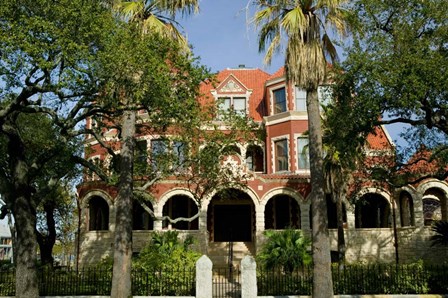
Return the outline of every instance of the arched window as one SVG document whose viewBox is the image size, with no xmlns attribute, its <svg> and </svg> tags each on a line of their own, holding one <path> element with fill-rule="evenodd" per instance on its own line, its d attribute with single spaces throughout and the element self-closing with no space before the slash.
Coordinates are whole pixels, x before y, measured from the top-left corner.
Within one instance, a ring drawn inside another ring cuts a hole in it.
<svg viewBox="0 0 448 298">
<path fill-rule="evenodd" d="M 133 205 L 133 230 L 153 230 L 153 219 L 149 213 L 145 210 L 141 204 L 141 203 L 136 200 L 134 200 Z M 142 203 L 145 204 L 149 209 L 153 210 L 153 208 L 150 202 L 146 202 Z"/>
<path fill-rule="evenodd" d="M 163 208 L 163 216 L 169 216 L 172 220 L 180 217 L 187 218 L 192 217 L 198 213 L 198 208 L 194 201 L 190 197 L 183 195 L 176 195 L 169 199 L 165 204 Z M 169 227 L 180 230 L 198 230 L 198 218 L 197 218 L 190 222 L 186 221 L 180 221 L 176 223 L 172 224 L 167 220 L 163 220 L 163 228 L 169 228 Z"/>
<path fill-rule="evenodd" d="M 290 196 L 284 195 L 277 195 L 270 199 L 266 205 L 265 210 L 265 229 L 278 229 L 293 228 L 298 229 L 301 227 L 300 216 L 300 208 L 296 200 Z"/>
<path fill-rule="evenodd" d="M 425 225 L 432 225 L 433 221 L 438 220 L 448 220 L 447 211 L 447 199 L 443 191 L 437 188 L 431 188 L 426 190 L 423 196 L 423 205 L 424 221 Z"/>
<path fill-rule="evenodd" d="M 391 228 L 391 215 L 389 202 L 382 196 L 378 194 L 365 194 L 361 199 L 357 201 L 355 208 L 355 228 Z"/>
<path fill-rule="evenodd" d="M 95 196 L 89 200 L 89 231 L 93 231 L 108 230 L 109 228 L 109 206 L 105 200 L 99 196 Z"/>
<path fill-rule="evenodd" d="M 249 145 L 246 152 L 246 162 L 247 166 L 250 171 L 259 172 L 263 172 L 264 170 L 264 159 L 263 150 L 260 146 L 254 145 Z"/>
<path fill-rule="evenodd" d="M 404 227 L 409 226 L 413 226 L 415 225 L 414 214 L 414 209 L 413 202 L 412 198 L 410 194 L 406 192 L 402 192 L 399 197 L 400 211 L 401 226 Z"/>
</svg>

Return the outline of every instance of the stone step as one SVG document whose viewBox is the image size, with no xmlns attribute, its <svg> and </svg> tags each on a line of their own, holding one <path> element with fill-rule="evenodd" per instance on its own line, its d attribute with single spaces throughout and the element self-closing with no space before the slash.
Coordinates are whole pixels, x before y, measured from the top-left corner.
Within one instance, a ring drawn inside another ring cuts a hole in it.
<svg viewBox="0 0 448 298">
<path fill-rule="evenodd" d="M 224 267 L 228 266 L 228 252 L 229 242 L 213 242 L 209 243 L 208 250 L 208 255 L 213 263 L 214 267 Z M 233 245 L 233 263 L 232 261 L 233 266 L 239 266 L 243 258 L 248 255 L 254 255 L 254 244 L 250 242 L 234 242 Z"/>
</svg>

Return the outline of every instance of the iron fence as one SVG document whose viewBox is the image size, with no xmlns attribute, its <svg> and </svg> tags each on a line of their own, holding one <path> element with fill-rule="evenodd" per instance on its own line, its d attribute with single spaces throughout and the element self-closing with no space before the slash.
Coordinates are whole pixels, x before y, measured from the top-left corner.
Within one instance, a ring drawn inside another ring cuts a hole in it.
<svg viewBox="0 0 448 298">
<path fill-rule="evenodd" d="M 212 292 L 213 298 L 241 298 L 241 281 L 240 283 L 241 273 L 239 267 L 228 266 L 230 267 L 213 268 L 212 287 Z"/>
<path fill-rule="evenodd" d="M 438 266 L 427 266 L 417 263 L 418 264 L 406 265 L 383 264 L 381 265 L 347 265 L 340 269 L 336 266 L 332 268 L 333 281 L 335 294 L 444 294 L 448 293 L 448 265 Z M 258 295 L 262 296 L 271 295 L 311 295 L 312 289 L 312 267 L 305 267 L 290 273 L 287 273 L 281 270 L 267 270 L 257 269 L 257 279 Z"/>
<path fill-rule="evenodd" d="M 58 270 L 42 269 L 38 271 L 39 293 L 43 296 L 104 295 L 110 295 L 111 284 L 112 280 L 112 270 L 109 268 L 95 267 L 93 268 L 86 268 L 77 271 L 70 269 Z M 169 270 L 159 271 L 132 270 L 132 289 L 133 295 L 148 296 L 195 296 L 195 270 Z M 15 274 L 14 270 L 0 270 L 0 296 L 15 296 Z"/>
</svg>

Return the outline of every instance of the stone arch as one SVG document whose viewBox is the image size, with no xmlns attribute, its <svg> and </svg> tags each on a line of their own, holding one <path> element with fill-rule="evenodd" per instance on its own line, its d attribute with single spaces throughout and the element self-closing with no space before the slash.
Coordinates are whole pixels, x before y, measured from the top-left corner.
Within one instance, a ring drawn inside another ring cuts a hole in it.
<svg viewBox="0 0 448 298">
<path fill-rule="evenodd" d="M 230 188 L 238 190 L 243 192 L 249 196 L 253 203 L 256 209 L 260 206 L 260 201 L 257 195 L 254 190 L 250 187 L 246 187 L 232 186 L 234 187 L 229 187 L 230 190 Z M 221 189 L 213 191 L 209 196 L 208 194 L 207 198 L 202 202 L 201 203 L 201 207 L 203 211 L 207 212 L 208 208 L 209 205 L 214 196 L 218 194 L 222 189 Z"/>
<path fill-rule="evenodd" d="M 298 205 L 299 228 L 304 229 L 309 229 L 310 226 L 309 223 L 310 218 L 309 213 L 310 208 L 309 203 L 298 191 L 291 188 L 285 187 L 281 187 L 273 189 L 264 195 L 260 203 L 260 212 L 263 216 L 263 230 L 266 226 L 266 217 L 265 219 L 266 211 L 266 207 L 271 199 L 277 196 L 287 196 L 293 198 Z"/>
<path fill-rule="evenodd" d="M 194 198 L 192 194 L 185 189 L 174 189 L 164 194 L 160 199 L 158 208 L 159 210 L 159 215 L 164 216 L 168 216 L 172 219 L 180 218 L 181 217 L 186 218 L 190 218 L 199 213 L 200 211 L 198 202 Z M 199 217 L 191 221 L 180 221 L 176 223 L 172 223 L 165 219 L 162 223 L 162 228 L 166 229 L 189 230 L 199 230 Z"/>
<path fill-rule="evenodd" d="M 436 220 L 448 220 L 448 186 L 446 182 L 437 180 L 435 179 L 431 179 L 421 184 L 418 188 L 419 193 L 422 194 L 422 205 L 424 220 L 424 225 L 430 225 Z"/>
<path fill-rule="evenodd" d="M 287 195 L 295 199 L 299 205 L 303 204 L 306 201 L 302 195 L 297 191 L 291 188 L 285 187 L 281 187 L 273 189 L 265 194 L 262 198 L 260 204 L 261 206 L 265 207 L 268 201 L 274 196 L 282 194 Z"/>
<path fill-rule="evenodd" d="M 398 200 L 399 215 L 401 227 L 415 226 L 415 213 L 414 200 L 412 194 L 405 190 L 399 191 Z"/>
<path fill-rule="evenodd" d="M 84 219 L 82 224 L 84 231 L 108 231 L 113 230 L 114 215 L 113 210 L 114 203 L 113 203 L 112 199 L 108 193 L 102 190 L 92 190 L 87 193 L 82 199 L 81 208 L 82 216 Z"/>
<path fill-rule="evenodd" d="M 384 190 L 372 188 L 368 188 L 360 192 L 355 203 L 355 228 L 390 228 L 392 224 L 392 207 L 390 201 L 391 196 L 386 192 Z"/>
<path fill-rule="evenodd" d="M 259 206 L 258 200 L 255 194 L 250 188 L 234 187 L 230 187 L 214 191 L 203 205 L 204 214 L 206 214 L 206 228 L 210 237 L 209 241 L 216 242 L 240 241 L 251 242 L 254 240 L 255 232 L 258 228 L 259 221 L 257 217 L 259 213 L 257 210 Z"/>
</svg>

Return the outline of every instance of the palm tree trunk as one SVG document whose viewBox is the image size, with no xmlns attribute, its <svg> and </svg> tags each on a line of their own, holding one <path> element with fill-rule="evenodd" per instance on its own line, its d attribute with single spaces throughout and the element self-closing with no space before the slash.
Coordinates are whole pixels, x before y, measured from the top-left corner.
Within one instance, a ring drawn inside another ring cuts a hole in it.
<svg viewBox="0 0 448 298">
<path fill-rule="evenodd" d="M 324 298 L 333 297 L 333 285 L 331 271 L 330 242 L 329 242 L 327 210 L 324 187 L 325 183 L 324 177 L 323 166 L 322 134 L 320 112 L 318 97 L 317 88 L 307 90 L 307 104 L 308 116 L 309 138 L 310 167 L 311 177 L 311 192 L 310 196 L 312 215 L 313 278 L 313 298 Z"/>
<path fill-rule="evenodd" d="M 132 237 L 132 209 L 133 187 L 133 164 L 135 140 L 134 141 L 136 118 L 136 111 L 125 111 L 122 120 L 122 143 L 121 152 L 119 190 L 116 202 L 116 222 L 115 229 L 114 252 L 113 275 L 112 281 L 111 298 L 125 298 L 132 297 L 131 280 Z"/>
</svg>

